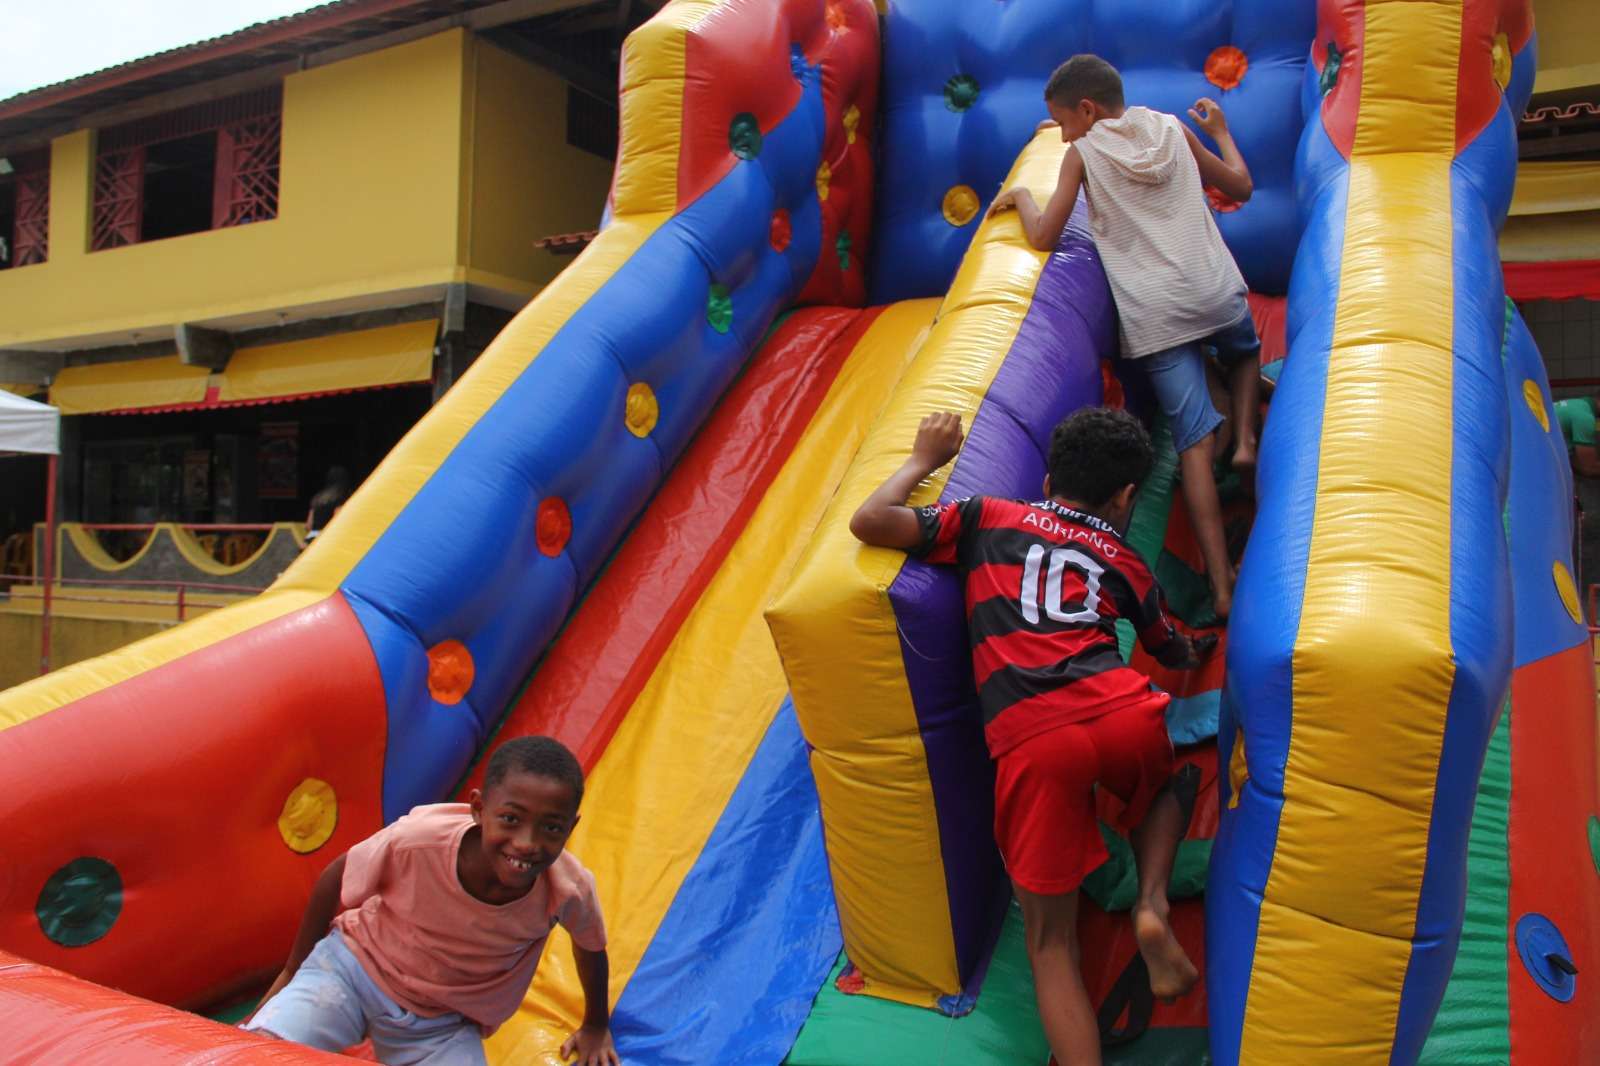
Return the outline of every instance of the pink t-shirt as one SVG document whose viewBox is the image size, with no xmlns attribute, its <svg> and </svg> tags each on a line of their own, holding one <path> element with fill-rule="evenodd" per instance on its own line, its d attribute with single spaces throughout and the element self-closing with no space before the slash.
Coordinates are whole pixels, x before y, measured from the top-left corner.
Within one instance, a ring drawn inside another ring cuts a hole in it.
<svg viewBox="0 0 1600 1066">
<path fill-rule="evenodd" d="M 592 952 L 606 948 L 606 937 L 592 874 L 569 852 L 563 852 L 523 898 L 500 905 L 483 902 L 466 891 L 457 874 L 457 854 L 472 820 L 467 804 L 423 805 L 347 851 L 340 901 L 347 908 L 332 923 L 369 975 L 397 1004 L 425 1017 L 457 1012 L 479 1024 L 488 1036 L 515 1012 L 530 984 L 551 927 L 560 923 L 577 945 Z"/>
</svg>

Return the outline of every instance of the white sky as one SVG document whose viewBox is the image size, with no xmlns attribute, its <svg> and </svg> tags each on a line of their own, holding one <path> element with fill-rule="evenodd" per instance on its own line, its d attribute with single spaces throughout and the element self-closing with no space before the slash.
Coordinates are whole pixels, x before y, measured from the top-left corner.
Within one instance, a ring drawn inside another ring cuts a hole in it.
<svg viewBox="0 0 1600 1066">
<path fill-rule="evenodd" d="M 254 23 L 319 6 L 306 0 L 0 0 L 0 99 L 185 44 L 232 32 Z"/>
</svg>

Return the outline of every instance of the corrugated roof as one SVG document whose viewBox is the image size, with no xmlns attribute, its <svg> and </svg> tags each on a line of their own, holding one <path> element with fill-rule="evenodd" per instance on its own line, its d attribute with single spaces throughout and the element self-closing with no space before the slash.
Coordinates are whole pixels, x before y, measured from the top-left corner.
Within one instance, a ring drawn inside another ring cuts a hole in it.
<svg viewBox="0 0 1600 1066">
<path fill-rule="evenodd" d="M 496 0 L 334 0 L 299 13 L 257 23 L 234 32 L 168 50 L 0 100 L 0 142 L 19 143 L 68 124 L 88 113 L 101 111 L 138 98 L 297 59 L 309 54 L 495 4 Z"/>
<path fill-rule="evenodd" d="M 67 79 L 31 89 L 0 100 L 0 110 L 9 113 L 14 106 L 26 106 L 32 98 L 94 79 L 113 72 L 124 71 L 157 59 L 201 51 L 214 44 L 243 37 L 265 28 L 291 24 L 318 13 L 350 5 L 355 0 L 332 0 L 301 12 L 251 24 L 230 33 L 200 40 L 106 67 Z"/>
</svg>

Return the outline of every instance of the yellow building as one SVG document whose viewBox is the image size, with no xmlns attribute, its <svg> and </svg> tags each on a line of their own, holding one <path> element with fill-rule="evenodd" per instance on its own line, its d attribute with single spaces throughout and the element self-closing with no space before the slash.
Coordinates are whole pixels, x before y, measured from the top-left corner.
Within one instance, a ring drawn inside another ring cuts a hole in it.
<svg viewBox="0 0 1600 1066">
<path fill-rule="evenodd" d="M 1500 243 L 1508 290 L 1517 300 L 1544 357 L 1557 398 L 1594 393 L 1600 388 L 1600 5 L 1593 0 L 1534 0 L 1539 60 L 1533 96 L 1519 126 L 1519 172 L 1515 198 Z"/>
<path fill-rule="evenodd" d="M 252 527 L 262 542 L 272 524 L 299 523 L 334 466 L 360 481 L 575 248 L 540 237 L 595 228 L 604 208 L 616 148 L 616 52 L 627 31 L 662 5 L 641 0 L 339 0 L 311 10 L 0 101 L 0 386 L 47 396 L 65 415 L 58 505 L 63 520 L 112 526 L 178 523 L 157 536 L 140 529 L 80 531 L 58 558 L 120 580 L 205 580 L 246 590 L 271 579 L 242 564 L 236 526 Z M 13 572 L 42 551 L 25 532 L 43 518 L 43 473 L 28 461 L 10 460 L 0 484 L 0 539 Z"/>
</svg>

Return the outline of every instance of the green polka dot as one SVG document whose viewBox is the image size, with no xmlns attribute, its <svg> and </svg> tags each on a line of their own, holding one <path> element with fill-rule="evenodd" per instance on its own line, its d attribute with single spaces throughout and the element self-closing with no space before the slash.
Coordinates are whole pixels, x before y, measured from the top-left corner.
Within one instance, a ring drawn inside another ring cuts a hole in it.
<svg viewBox="0 0 1600 1066">
<path fill-rule="evenodd" d="M 707 308 L 707 319 L 712 328 L 720 333 L 726 334 L 730 331 L 733 315 L 733 310 L 729 290 L 722 284 L 711 284 Z"/>
<path fill-rule="evenodd" d="M 944 91 L 947 109 L 953 112 L 964 112 L 973 106 L 979 96 L 979 85 L 973 77 L 964 74 L 951 77 L 945 84 Z"/>
<path fill-rule="evenodd" d="M 757 120 L 753 114 L 746 112 L 735 116 L 730 125 L 729 140 L 731 148 L 735 155 L 744 160 L 752 160 L 760 154 L 762 143 L 762 135 Z"/>
<path fill-rule="evenodd" d="M 1600 874 L 1600 817 L 1592 816 L 1588 819 L 1587 828 L 1587 834 L 1592 860 L 1595 866 L 1597 874 Z"/>
<path fill-rule="evenodd" d="M 65 947 L 77 947 L 89 944 L 105 936 L 118 918 L 122 905 L 122 882 L 114 866 L 105 860 L 92 857 L 79 857 L 60 868 L 48 879 L 40 893 L 35 910 L 41 929 L 50 940 Z"/>
<path fill-rule="evenodd" d="M 841 271 L 846 272 L 850 269 L 852 242 L 849 232 L 842 230 L 835 244 L 835 249 L 838 256 Z"/>
<path fill-rule="evenodd" d="M 1330 41 L 1327 46 L 1325 62 L 1319 80 L 1319 87 L 1321 95 L 1326 96 L 1335 87 L 1342 60 L 1342 55 L 1337 46 L 1336 42 Z"/>
</svg>

